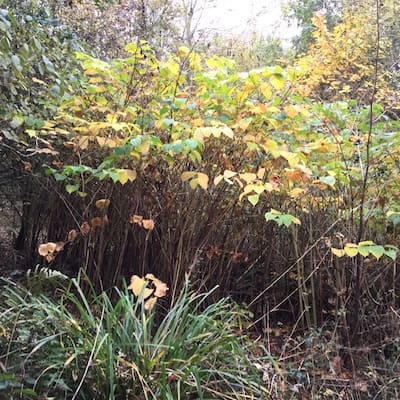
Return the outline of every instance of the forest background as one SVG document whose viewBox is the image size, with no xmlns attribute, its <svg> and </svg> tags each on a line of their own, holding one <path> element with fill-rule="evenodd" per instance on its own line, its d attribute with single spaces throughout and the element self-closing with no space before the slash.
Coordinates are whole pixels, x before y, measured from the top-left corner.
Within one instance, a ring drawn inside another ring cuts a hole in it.
<svg viewBox="0 0 400 400">
<path fill-rule="evenodd" d="M 399 399 L 399 322 L 398 224 L 400 220 L 399 185 L 399 78 L 400 27 L 397 1 L 297 0 L 285 4 L 287 23 L 296 23 L 300 31 L 289 47 L 277 36 L 222 32 L 217 29 L 200 29 L 201 7 L 212 6 L 212 0 L 28 1 L 0 0 L 0 190 L 3 284 L 0 320 L 0 393 L 10 398 L 26 398 L 239 399 L 252 398 Z"/>
</svg>

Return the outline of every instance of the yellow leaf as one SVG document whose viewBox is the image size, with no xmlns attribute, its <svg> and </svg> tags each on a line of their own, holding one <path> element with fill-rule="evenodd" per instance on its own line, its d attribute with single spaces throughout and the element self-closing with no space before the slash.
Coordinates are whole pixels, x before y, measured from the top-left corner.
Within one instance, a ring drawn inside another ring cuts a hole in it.
<svg viewBox="0 0 400 400">
<path fill-rule="evenodd" d="M 94 68 L 89 68 L 85 70 L 84 73 L 89 76 L 97 75 L 99 72 L 100 71 Z"/>
<path fill-rule="evenodd" d="M 293 189 L 289 192 L 292 197 L 297 197 L 306 193 L 306 190 L 301 188 L 295 188 Z"/>
<path fill-rule="evenodd" d="M 207 190 L 208 186 L 208 183 L 209 179 L 208 175 L 207 175 L 203 173 L 198 173 L 197 176 L 198 185 L 205 190 Z"/>
<path fill-rule="evenodd" d="M 180 46 L 178 49 L 178 53 L 177 51 L 179 57 L 182 58 L 183 58 L 187 57 L 190 53 L 190 49 L 188 47 L 184 46 Z"/>
<path fill-rule="evenodd" d="M 181 174 L 181 179 L 184 183 L 185 182 L 193 178 L 194 178 L 194 177 L 197 173 L 198 172 L 190 171 L 186 171 Z"/>
<path fill-rule="evenodd" d="M 213 182 L 216 187 L 223 179 L 224 177 L 223 175 L 219 175 L 214 178 L 214 182 Z"/>
<path fill-rule="evenodd" d="M 117 172 L 119 176 L 119 182 L 123 185 L 127 183 L 128 181 L 128 180 L 132 182 L 133 181 L 136 179 L 137 175 L 136 171 L 128 169 L 117 169 Z"/>
<path fill-rule="evenodd" d="M 145 301 L 144 305 L 144 309 L 148 311 L 152 310 L 157 302 L 157 297 L 151 297 Z"/>
<path fill-rule="evenodd" d="M 221 132 L 226 136 L 229 138 L 233 139 L 234 135 L 233 131 L 230 127 L 226 126 L 224 126 L 221 128 Z"/>
<path fill-rule="evenodd" d="M 224 177 L 228 179 L 229 179 L 235 176 L 236 174 L 237 176 L 237 172 L 236 172 L 229 170 L 225 170 L 224 173 Z"/>
<path fill-rule="evenodd" d="M 346 255 L 350 256 L 348 257 L 353 257 L 357 255 L 358 253 L 358 245 L 356 244 L 351 243 L 347 243 L 345 246 L 344 250 Z"/>
<path fill-rule="evenodd" d="M 257 173 L 257 177 L 260 179 L 263 179 L 265 175 L 266 171 L 266 168 L 260 168 Z"/>
<path fill-rule="evenodd" d="M 135 180 L 136 180 L 137 176 L 137 172 L 134 170 L 129 169 L 125 170 L 128 176 L 129 181 L 131 182 Z"/>
<path fill-rule="evenodd" d="M 71 355 L 66 361 L 65 360 L 64 367 L 66 367 L 71 364 L 72 361 L 76 358 L 76 354 Z"/>
<path fill-rule="evenodd" d="M 287 114 L 289 118 L 293 118 L 297 116 L 298 114 L 298 113 L 295 107 L 291 105 L 288 105 L 284 107 L 284 110 L 286 114 Z"/>
<path fill-rule="evenodd" d="M 240 176 L 239 177 L 247 183 L 250 183 L 256 180 L 257 179 L 257 175 L 253 173 L 242 173 L 238 175 Z"/>
<path fill-rule="evenodd" d="M 341 257 L 345 255 L 345 250 L 343 249 L 333 248 L 332 246 L 331 250 L 334 255 L 338 257 Z"/>
<path fill-rule="evenodd" d="M 146 288 L 148 282 L 144 279 L 134 274 L 131 278 L 130 284 L 128 287 L 134 294 L 136 296 L 142 295 L 145 300 L 148 297 L 152 294 L 154 290 L 152 289 Z"/>
<path fill-rule="evenodd" d="M 138 147 L 139 152 L 144 155 L 147 154 L 150 150 L 150 142 L 148 141 L 144 141 L 143 143 L 142 141 Z"/>
<path fill-rule="evenodd" d="M 100 210 L 108 207 L 110 203 L 110 200 L 108 199 L 99 199 L 101 200 L 97 200 L 95 204 L 98 209 L 100 209 Z"/>
</svg>

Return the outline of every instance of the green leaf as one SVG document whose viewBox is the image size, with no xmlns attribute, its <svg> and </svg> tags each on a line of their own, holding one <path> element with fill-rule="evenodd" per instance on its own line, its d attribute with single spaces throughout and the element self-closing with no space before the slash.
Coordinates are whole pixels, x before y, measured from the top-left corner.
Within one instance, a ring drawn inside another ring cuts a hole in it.
<svg viewBox="0 0 400 400">
<path fill-rule="evenodd" d="M 71 194 L 79 190 L 79 185 L 75 185 L 70 184 L 66 185 L 66 191 L 70 194 Z"/>
<path fill-rule="evenodd" d="M 397 251 L 393 249 L 386 249 L 384 254 L 390 258 L 394 261 L 396 260 L 397 256 Z"/>
<path fill-rule="evenodd" d="M 377 259 L 379 259 L 384 253 L 385 255 L 385 249 L 383 246 L 379 245 L 375 245 L 373 246 L 369 246 L 369 250 L 372 255 Z"/>
<path fill-rule="evenodd" d="M 17 55 L 12 55 L 11 60 L 13 66 L 17 71 L 21 72 L 23 69 L 21 65 L 19 56 Z"/>
<path fill-rule="evenodd" d="M 250 203 L 254 206 L 256 206 L 258 204 L 259 200 L 259 196 L 258 194 L 254 194 L 247 197 L 247 198 Z"/>
<path fill-rule="evenodd" d="M 15 129 L 22 125 L 24 122 L 24 118 L 20 116 L 14 116 L 10 123 L 9 123 L 11 127 Z"/>
<path fill-rule="evenodd" d="M 319 180 L 323 183 L 333 188 L 336 182 L 336 179 L 332 176 L 328 176 L 324 177 L 320 177 Z"/>
</svg>

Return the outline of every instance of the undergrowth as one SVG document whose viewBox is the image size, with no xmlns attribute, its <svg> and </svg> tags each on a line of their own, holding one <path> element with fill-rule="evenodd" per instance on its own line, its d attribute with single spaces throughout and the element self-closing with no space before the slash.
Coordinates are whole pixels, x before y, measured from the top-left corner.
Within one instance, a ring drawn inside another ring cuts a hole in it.
<svg viewBox="0 0 400 400">
<path fill-rule="evenodd" d="M 263 399 L 267 393 L 261 379 L 260 372 L 250 361 L 249 341 L 239 332 L 247 316 L 226 298 L 213 303 L 208 300 L 212 291 L 202 294 L 192 292 L 187 282 L 175 304 L 156 322 L 160 309 L 145 310 L 143 299 L 136 299 L 127 288 L 115 288 L 109 293 L 104 292 L 92 298 L 85 295 L 78 280 L 72 279 L 68 288 L 56 290 L 52 296 L 42 293 L 35 294 L 26 287 L 9 281 L 5 282 L 1 296 L 0 317 L 1 378 L 0 397 L 10 399 L 52 398 L 63 399 Z"/>
</svg>

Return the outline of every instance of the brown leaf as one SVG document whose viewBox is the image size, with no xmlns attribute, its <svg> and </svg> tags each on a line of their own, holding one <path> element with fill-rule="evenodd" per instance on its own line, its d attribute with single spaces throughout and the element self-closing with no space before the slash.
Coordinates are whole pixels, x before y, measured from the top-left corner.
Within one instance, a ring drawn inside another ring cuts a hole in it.
<svg viewBox="0 0 400 400">
<path fill-rule="evenodd" d="M 99 199 L 101 200 L 97 200 L 95 204 L 98 209 L 100 209 L 100 210 L 108 207 L 110 203 L 110 200 L 108 199 Z"/>
<path fill-rule="evenodd" d="M 103 216 L 102 222 L 103 226 L 105 226 L 109 224 L 109 219 L 107 214 Z"/>
<path fill-rule="evenodd" d="M 141 293 L 142 294 L 144 299 L 145 299 L 151 295 L 154 291 L 153 289 L 147 288 L 146 287 L 146 286 L 148 282 L 144 279 L 134 274 L 131 278 L 130 284 L 128 287 L 134 294 L 134 295 L 138 297 Z"/>
<path fill-rule="evenodd" d="M 235 264 L 240 263 L 244 257 L 244 256 L 242 252 L 239 252 L 235 251 L 234 253 L 233 251 L 232 258 L 232 262 Z"/>
<path fill-rule="evenodd" d="M 53 253 L 49 253 L 49 254 L 45 256 L 46 261 L 49 262 L 53 261 L 55 259 L 55 255 Z"/>
<path fill-rule="evenodd" d="M 60 241 L 61 242 L 56 242 L 56 244 L 55 251 L 58 252 L 62 251 L 64 248 L 65 243 Z"/>
<path fill-rule="evenodd" d="M 40 255 L 45 257 L 49 254 L 53 253 L 56 250 L 57 244 L 53 242 L 49 242 L 47 243 L 42 244 L 38 247 L 38 251 Z"/>
<path fill-rule="evenodd" d="M 93 229 L 98 228 L 96 227 L 101 227 L 102 225 L 102 218 L 98 217 L 95 217 L 91 219 L 91 225 Z"/>
<path fill-rule="evenodd" d="M 281 181 L 279 176 L 275 175 L 273 176 L 271 176 L 270 180 L 269 178 L 269 183 L 271 184 L 273 188 L 277 188 L 281 185 Z"/>
<path fill-rule="evenodd" d="M 73 229 L 69 231 L 67 238 L 68 242 L 73 242 L 77 236 L 78 234 L 76 230 L 74 229 Z"/>
<path fill-rule="evenodd" d="M 144 305 L 144 309 L 147 310 L 152 310 L 157 301 L 157 297 L 151 297 L 145 301 Z"/>
<path fill-rule="evenodd" d="M 137 215 L 133 215 L 132 217 L 131 215 L 129 222 L 132 224 L 137 224 L 142 225 L 143 217 L 144 216 Z"/>
<path fill-rule="evenodd" d="M 59 169 L 61 169 L 63 167 L 63 163 L 59 161 L 54 160 L 53 159 L 52 164 L 58 168 Z"/>
<path fill-rule="evenodd" d="M 66 141 L 63 143 L 64 147 L 69 148 L 75 148 L 75 143 L 71 141 Z"/>
<path fill-rule="evenodd" d="M 82 235 L 85 236 L 89 233 L 91 229 L 89 224 L 86 220 L 85 223 L 84 221 L 80 227 L 80 230 Z"/>
<path fill-rule="evenodd" d="M 32 169 L 32 164 L 29 162 L 23 162 L 24 166 L 24 170 L 28 172 L 30 172 Z"/>
<path fill-rule="evenodd" d="M 207 258 L 211 260 L 212 258 L 220 256 L 222 252 L 219 246 L 217 245 L 210 245 L 206 252 L 206 254 Z"/>
<path fill-rule="evenodd" d="M 152 274 L 148 274 L 144 277 L 147 279 L 151 280 L 156 289 L 155 288 L 154 296 L 158 297 L 162 297 L 166 296 L 167 292 L 169 289 L 166 284 L 157 278 Z"/>
<path fill-rule="evenodd" d="M 339 356 L 335 356 L 330 362 L 330 366 L 332 371 L 335 375 L 340 375 L 342 371 L 342 358 Z"/>
<path fill-rule="evenodd" d="M 145 228 L 147 230 L 153 230 L 155 226 L 154 220 L 152 219 L 143 219 L 142 222 L 143 228 Z"/>
</svg>

